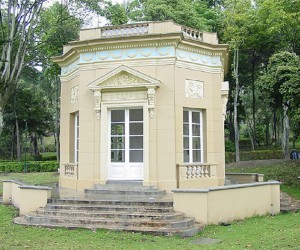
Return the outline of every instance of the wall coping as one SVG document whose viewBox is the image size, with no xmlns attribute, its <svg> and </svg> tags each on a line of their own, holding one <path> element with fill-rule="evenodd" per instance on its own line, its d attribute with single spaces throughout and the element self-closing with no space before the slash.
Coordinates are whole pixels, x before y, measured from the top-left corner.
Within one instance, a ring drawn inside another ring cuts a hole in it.
<svg viewBox="0 0 300 250">
<path fill-rule="evenodd" d="M 225 173 L 225 175 L 255 175 L 262 176 L 265 174 L 253 173 Z"/>
<path fill-rule="evenodd" d="M 3 180 L 3 182 L 10 182 L 20 185 L 19 188 L 22 189 L 29 189 L 44 190 L 52 190 L 52 188 L 45 186 L 38 186 L 27 184 L 21 181 L 13 180 Z"/>
<path fill-rule="evenodd" d="M 232 189 L 246 188 L 251 187 L 255 187 L 267 185 L 280 185 L 281 183 L 281 182 L 271 180 L 273 181 L 261 182 L 249 183 L 243 184 L 239 184 L 224 186 L 214 187 L 208 188 L 202 189 L 204 188 L 198 189 L 176 189 L 170 190 L 174 193 L 207 193 L 211 191 L 218 191 Z"/>
</svg>

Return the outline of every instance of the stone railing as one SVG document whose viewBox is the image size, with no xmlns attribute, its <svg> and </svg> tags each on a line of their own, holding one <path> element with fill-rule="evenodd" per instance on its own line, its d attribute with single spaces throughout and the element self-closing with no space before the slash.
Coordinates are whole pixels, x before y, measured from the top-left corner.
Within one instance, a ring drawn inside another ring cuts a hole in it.
<svg viewBox="0 0 300 250">
<path fill-rule="evenodd" d="M 182 164 L 177 164 L 177 188 L 197 188 L 201 187 L 218 186 L 217 169 L 217 165 L 215 164 L 199 163 L 186 163 Z"/>
<path fill-rule="evenodd" d="M 214 164 L 200 163 L 187 163 L 185 164 L 177 164 L 177 167 L 178 179 L 191 179 L 208 178 L 215 177 L 216 175 L 216 165 Z"/>
<path fill-rule="evenodd" d="M 133 24 L 118 26 L 102 27 L 101 30 L 101 37 L 106 38 L 122 37 L 131 36 L 141 35 L 148 34 L 149 30 L 148 29 L 148 23 L 141 23 L 137 24 Z"/>
<path fill-rule="evenodd" d="M 185 38 L 188 38 L 196 40 L 203 41 L 203 32 L 193 29 L 186 27 L 182 27 L 182 31 Z"/>
<path fill-rule="evenodd" d="M 62 164 L 62 168 L 61 172 L 63 176 L 69 178 L 73 179 L 77 179 L 78 175 L 78 164 L 76 163 L 65 163 L 67 164 Z"/>
</svg>

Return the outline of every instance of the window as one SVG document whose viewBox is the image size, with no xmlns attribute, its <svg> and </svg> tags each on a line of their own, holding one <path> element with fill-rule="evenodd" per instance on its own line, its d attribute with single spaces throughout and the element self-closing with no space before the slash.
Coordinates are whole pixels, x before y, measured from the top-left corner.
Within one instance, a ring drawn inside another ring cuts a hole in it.
<svg viewBox="0 0 300 250">
<path fill-rule="evenodd" d="M 184 110 L 183 113 L 183 161 L 186 162 L 202 162 L 203 158 L 202 139 L 202 113 L 201 111 L 193 110 Z"/>
<path fill-rule="evenodd" d="M 75 131 L 74 140 L 74 157 L 75 155 L 74 159 L 75 163 L 78 163 L 79 159 L 79 115 L 77 112 L 74 117 L 74 133 Z"/>
<path fill-rule="evenodd" d="M 111 162 L 143 162 L 143 109 L 123 109 L 121 110 L 111 110 Z"/>
</svg>

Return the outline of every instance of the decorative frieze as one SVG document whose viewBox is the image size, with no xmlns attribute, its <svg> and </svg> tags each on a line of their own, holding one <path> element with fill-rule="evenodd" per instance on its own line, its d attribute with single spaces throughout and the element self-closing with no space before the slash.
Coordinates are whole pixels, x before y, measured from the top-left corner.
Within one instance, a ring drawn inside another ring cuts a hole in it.
<svg viewBox="0 0 300 250">
<path fill-rule="evenodd" d="M 95 105 L 96 117 L 99 121 L 100 118 L 101 106 L 101 92 L 99 91 L 94 91 L 94 99 Z"/>
<path fill-rule="evenodd" d="M 78 97 L 79 87 L 78 85 L 71 88 L 71 94 L 70 101 L 72 104 L 77 102 L 78 101 Z"/>
<path fill-rule="evenodd" d="M 154 88 L 150 88 L 147 93 L 148 95 L 148 107 L 150 118 L 154 119 L 152 118 L 154 118 L 154 114 L 155 100 L 155 90 Z"/>
<path fill-rule="evenodd" d="M 204 86 L 203 88 L 204 83 L 202 81 L 194 80 L 185 80 L 185 97 L 194 98 L 203 98 L 204 94 L 202 93 L 204 92 L 203 90 Z"/>
<path fill-rule="evenodd" d="M 147 94 L 146 91 L 127 91 L 125 92 L 111 92 L 103 93 L 102 96 L 102 100 L 103 102 L 108 101 L 117 101 L 124 100 L 122 101 L 131 100 L 144 100 L 147 98 Z"/>
<path fill-rule="evenodd" d="M 122 73 L 120 74 L 119 74 L 115 77 L 111 79 L 110 78 L 108 82 L 105 82 L 101 85 L 104 86 L 121 86 L 121 85 L 125 86 L 129 86 L 133 85 L 140 84 L 142 79 L 137 78 L 139 77 L 134 77 L 134 76 L 127 73 Z"/>
</svg>

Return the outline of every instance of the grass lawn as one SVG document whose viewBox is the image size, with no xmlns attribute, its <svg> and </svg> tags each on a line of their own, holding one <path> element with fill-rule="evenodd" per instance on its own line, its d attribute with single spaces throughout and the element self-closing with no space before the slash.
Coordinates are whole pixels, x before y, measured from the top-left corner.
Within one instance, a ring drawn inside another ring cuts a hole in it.
<svg viewBox="0 0 300 250">
<path fill-rule="evenodd" d="M 137 233 L 116 232 L 104 230 L 93 231 L 84 229 L 75 229 L 71 230 L 62 228 L 49 229 L 51 228 L 26 227 L 12 224 L 12 218 L 16 215 L 16 211 L 13 207 L 9 206 L 0 205 L 0 249 L 105 249 L 185 249 L 252 249 L 299 249 L 300 243 L 300 239 L 299 235 L 300 229 L 300 213 L 288 214 L 282 214 L 274 217 L 270 216 L 253 218 L 242 221 L 236 222 L 229 226 L 208 226 L 199 234 L 191 238 L 182 238 L 171 236 L 160 236 L 144 235 Z M 200 237 L 219 239 L 223 241 L 213 245 L 197 245 L 190 243 L 193 240 Z"/>
<path fill-rule="evenodd" d="M 197 235 L 191 238 L 182 238 L 171 236 L 166 237 L 158 236 L 144 235 L 137 233 L 116 232 L 104 230 L 98 230 L 94 231 L 83 229 L 75 229 L 71 230 L 63 228 L 56 228 L 52 229 L 48 228 L 28 227 L 13 224 L 12 219 L 17 215 L 17 211 L 13 207 L 9 206 L 0 205 L 0 249 L 110 249 L 148 249 L 152 250 L 167 249 L 222 249 L 226 250 L 231 249 L 257 249 L 261 250 L 270 249 L 300 249 L 300 213 L 281 214 L 276 216 L 268 216 L 251 218 L 243 221 L 238 221 L 229 226 L 209 226 Z M 266 179 L 274 177 L 274 174 L 286 183 L 285 187 L 299 193 L 298 187 L 291 187 L 286 184 L 293 183 L 294 177 L 287 177 L 290 175 L 294 176 L 298 174 L 298 170 L 297 166 L 286 165 L 286 166 L 270 166 L 255 168 L 257 169 L 245 168 L 246 172 L 257 172 L 265 174 Z M 0 174 L 0 197 L 2 194 L 2 181 L 6 179 L 16 179 L 34 184 L 47 185 L 58 181 L 58 173 L 39 173 L 19 174 L 15 173 L 6 175 Z M 196 245 L 191 243 L 192 240 L 202 237 L 218 239 L 223 241 L 212 245 Z M 238 172 L 235 167 L 231 172 Z"/>
</svg>

